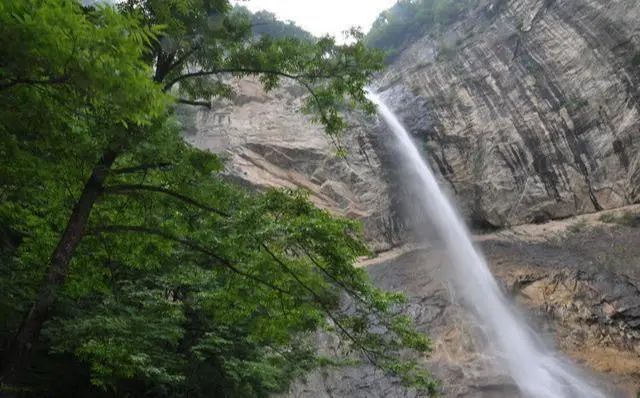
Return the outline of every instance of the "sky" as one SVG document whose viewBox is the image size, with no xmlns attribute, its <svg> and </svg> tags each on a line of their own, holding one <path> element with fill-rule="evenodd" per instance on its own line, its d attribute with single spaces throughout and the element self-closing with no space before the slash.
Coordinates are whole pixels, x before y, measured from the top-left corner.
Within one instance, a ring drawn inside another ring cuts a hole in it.
<svg viewBox="0 0 640 398">
<path fill-rule="evenodd" d="M 266 10 L 275 13 L 279 19 L 293 21 L 306 30 L 317 36 L 328 34 L 333 35 L 338 39 L 342 39 L 342 32 L 358 25 L 366 33 L 382 10 L 390 8 L 398 0 L 236 0 L 232 3 L 243 5 L 252 11 Z"/>
</svg>

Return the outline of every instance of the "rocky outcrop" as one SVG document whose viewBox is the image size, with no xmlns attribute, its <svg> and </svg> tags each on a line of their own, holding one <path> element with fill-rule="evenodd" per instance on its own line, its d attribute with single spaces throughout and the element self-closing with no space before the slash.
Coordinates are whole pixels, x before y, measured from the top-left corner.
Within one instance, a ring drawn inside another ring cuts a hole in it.
<svg viewBox="0 0 640 398">
<path fill-rule="evenodd" d="M 406 247 L 385 254 L 379 258 L 363 262 L 361 266 L 366 267 L 376 285 L 388 290 L 404 292 L 410 300 L 406 309 L 420 330 L 428 334 L 433 340 L 433 354 L 421 360 L 442 383 L 442 397 L 509 398 L 519 398 L 518 390 L 496 363 L 495 358 L 485 354 L 486 344 L 471 317 L 455 300 L 455 295 L 442 277 L 442 267 L 446 267 L 445 256 L 433 248 L 416 248 Z M 323 397 L 344 398 L 350 397 L 361 398 L 412 398 L 417 397 L 416 392 L 402 386 L 398 381 L 386 375 L 367 364 L 360 366 L 320 369 L 292 387 L 288 397 L 305 398 L 319 398 Z M 317 344 L 330 354 L 338 342 L 321 333 Z"/>
<path fill-rule="evenodd" d="M 616 248 L 629 246 L 640 237 L 640 228 L 601 223 L 600 214 L 544 224 L 522 226 L 476 237 L 477 243 L 485 252 L 493 271 L 506 293 L 513 297 L 526 311 L 528 321 L 548 344 L 554 346 L 582 367 L 587 377 L 610 397 L 635 398 L 640 390 L 640 279 L 636 279 L 640 257 L 640 247 L 622 251 Z M 363 263 L 375 283 L 384 289 L 403 291 L 411 301 L 408 310 L 420 329 L 433 338 L 433 353 L 423 361 L 442 383 L 441 397 L 450 398 L 516 398 L 520 396 L 517 389 L 501 367 L 495 353 L 478 328 L 478 322 L 459 303 L 445 276 L 447 264 L 436 246 L 422 248 L 405 247 Z M 393 398 L 414 398 L 415 393 L 402 387 L 395 381 L 366 366 L 319 370 L 292 387 L 289 397 L 306 398 L 388 397 Z M 326 349 L 336 344 L 332 339 L 320 338 L 318 344 Z M 630 211 L 640 214 L 640 207 L 636 207 Z"/>
<path fill-rule="evenodd" d="M 640 25 L 640 4 L 634 0 L 481 0 L 445 33 L 424 37 L 404 51 L 377 81 L 377 89 L 423 147 L 426 156 L 444 184 L 456 198 L 465 215 L 474 226 L 486 228 L 548 220 L 617 207 L 640 201 Z M 200 146 L 230 155 L 229 174 L 255 186 L 296 186 L 308 189 L 316 203 L 337 213 L 364 219 L 376 242 L 389 241 L 403 223 L 402 217 L 392 217 L 391 203 L 399 203 L 409 193 L 400 185 L 395 163 L 385 142 L 388 132 L 368 119 L 352 117 L 352 128 L 344 141 L 349 151 L 348 159 L 339 159 L 320 127 L 298 113 L 304 91 L 292 85 L 264 94 L 256 81 L 241 80 L 234 101 L 217 104 L 215 112 L 198 111 L 190 140 Z"/>
<path fill-rule="evenodd" d="M 602 386 L 614 385 L 608 396 L 635 397 L 640 387 L 640 255 L 640 229 L 599 222 L 599 214 L 548 223 L 542 221 L 622 206 L 640 200 L 640 24 L 640 4 L 633 0 L 481 0 L 442 36 L 424 38 L 405 50 L 378 82 L 378 91 L 414 135 L 437 174 L 473 225 L 484 228 L 523 224 L 478 237 L 496 277 L 527 312 L 532 325 L 595 378 L 603 377 Z M 253 188 L 285 187 L 306 189 L 315 203 L 333 213 L 363 220 L 367 237 L 376 250 L 389 249 L 404 239 L 403 228 L 421 221 L 411 204 L 413 187 L 404 184 L 387 128 L 371 119 L 352 117 L 352 129 L 343 142 L 350 152 L 343 160 L 320 128 L 298 112 L 304 92 L 291 85 L 265 94 L 254 80 L 237 81 L 235 99 L 216 104 L 215 111 L 198 110 L 185 119 L 185 137 L 194 144 L 227 158 L 227 176 Z M 448 266 L 435 247 L 411 248 L 389 252 L 365 264 L 374 282 L 382 288 L 405 292 L 410 300 L 409 311 L 421 329 L 434 339 L 434 353 L 423 361 L 443 383 L 443 397 L 517 398 L 517 390 L 499 365 L 472 316 L 457 300 L 441 271 Z M 365 364 L 347 368 L 319 370 L 293 386 L 288 397 L 415 397 L 414 393 Z M 320 333 L 317 345 L 327 351 L 338 342 Z"/>
<path fill-rule="evenodd" d="M 402 53 L 379 82 L 379 90 L 417 139 L 424 142 L 424 152 L 441 178 L 456 196 L 468 218 L 477 224 L 500 226 L 540 221 L 622 206 L 640 200 L 640 24 L 640 3 L 634 0 L 494 0 L 480 2 L 444 34 L 423 38 Z"/>
<path fill-rule="evenodd" d="M 640 284 L 639 271 L 640 251 L 633 243 L 640 235 L 640 229 L 619 223 L 633 214 L 637 215 L 640 208 L 636 207 L 534 226 L 526 225 L 486 237 L 483 245 L 493 266 L 493 271 L 509 292 L 526 308 L 549 340 L 576 361 L 613 378 L 620 387 L 621 397 L 635 397 L 640 390 Z M 617 220 L 605 223 L 601 220 Z"/>
<path fill-rule="evenodd" d="M 266 93 L 258 81 L 245 79 L 234 82 L 235 95 L 232 100 L 216 103 L 213 111 L 202 108 L 197 109 L 189 108 L 182 109 L 186 140 L 200 148 L 212 151 L 225 159 L 226 172 L 229 177 L 249 187 L 261 189 L 270 188 L 306 189 L 315 204 L 336 214 L 363 221 L 365 234 L 373 249 L 380 250 L 389 248 L 395 244 L 398 234 L 394 225 L 388 189 L 377 152 L 373 147 L 374 142 L 361 123 L 354 119 L 349 133 L 340 144 L 349 148 L 345 158 L 338 156 L 336 146 L 325 134 L 322 127 L 311 122 L 310 118 L 300 112 L 305 90 L 286 82 L 282 88 Z"/>
</svg>

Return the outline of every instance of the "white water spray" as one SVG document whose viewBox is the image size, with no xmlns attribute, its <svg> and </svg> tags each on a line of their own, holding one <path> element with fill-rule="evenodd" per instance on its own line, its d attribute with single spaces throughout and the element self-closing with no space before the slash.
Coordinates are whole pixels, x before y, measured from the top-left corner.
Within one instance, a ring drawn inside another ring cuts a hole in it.
<svg viewBox="0 0 640 398">
<path fill-rule="evenodd" d="M 555 355 L 539 343 L 535 335 L 519 317 L 499 287 L 488 267 L 485 259 L 473 246 L 469 232 L 452 205 L 439 187 L 431 170 L 420 154 L 406 130 L 392 112 L 377 95 L 369 93 L 368 98 L 378 106 L 378 111 L 393 132 L 400 147 L 402 162 L 415 173 L 421 186 L 418 192 L 420 203 L 443 242 L 461 288 L 459 293 L 472 305 L 480 321 L 486 329 L 489 338 L 495 342 L 505 366 L 514 381 L 525 396 L 531 398 L 605 398 L 604 394 L 582 379 L 578 372 L 571 364 Z"/>
</svg>

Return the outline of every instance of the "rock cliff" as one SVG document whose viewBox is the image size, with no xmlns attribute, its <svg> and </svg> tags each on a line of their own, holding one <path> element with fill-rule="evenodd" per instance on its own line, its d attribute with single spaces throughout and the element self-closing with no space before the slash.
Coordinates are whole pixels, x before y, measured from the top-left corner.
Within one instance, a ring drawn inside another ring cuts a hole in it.
<svg viewBox="0 0 640 398">
<path fill-rule="evenodd" d="M 379 81 L 379 90 L 418 140 L 424 143 L 425 153 L 442 179 L 456 196 L 469 219 L 481 225 L 503 226 L 544 220 L 617 207 L 640 201 L 640 118 L 638 100 L 640 96 L 640 3 L 634 0 L 482 0 L 445 33 L 423 38 L 404 51 Z"/>
<path fill-rule="evenodd" d="M 374 249 L 383 251 L 396 243 L 398 234 L 395 229 L 389 189 L 378 153 L 374 147 L 377 141 L 367 134 L 368 129 L 363 120 L 352 119 L 349 133 L 340 144 L 348 148 L 348 154 L 344 158 L 337 155 L 337 147 L 326 135 L 320 125 L 315 124 L 300 111 L 305 90 L 285 81 L 283 87 L 266 94 L 257 80 L 244 79 L 234 83 L 236 93 L 233 99 L 215 104 L 215 110 L 184 108 L 185 138 L 194 145 L 221 155 L 226 161 L 226 172 L 229 177 L 247 186 L 260 189 L 269 188 L 293 188 L 306 190 L 315 204 L 336 214 L 364 221 L 364 233 Z"/>
<path fill-rule="evenodd" d="M 634 0 L 481 0 L 444 34 L 422 38 L 405 50 L 378 80 L 376 88 L 422 145 L 426 157 L 472 224 L 482 228 L 520 225 L 477 237 L 501 285 L 527 310 L 531 323 L 549 340 L 596 377 L 610 382 L 609 396 L 636 397 L 640 384 L 640 292 L 639 208 L 542 223 L 554 219 L 619 207 L 640 201 L 640 30 L 640 4 Z M 365 232 L 375 250 L 382 251 L 406 243 L 408 235 L 402 231 L 418 220 L 410 206 L 411 187 L 404 186 L 385 127 L 373 119 L 353 115 L 351 133 L 343 139 L 350 153 L 343 160 L 319 127 L 298 112 L 303 91 L 290 85 L 266 94 L 254 80 L 237 81 L 235 99 L 216 104 L 215 111 L 190 110 L 184 134 L 191 143 L 226 156 L 228 176 L 253 188 L 286 187 L 307 189 L 313 202 L 337 214 L 364 220 Z M 446 266 L 436 248 L 404 246 L 365 264 L 377 286 L 407 293 L 411 302 L 410 311 L 420 328 L 434 338 L 434 353 L 424 361 L 443 382 L 443 397 L 518 397 L 517 390 L 498 365 L 472 317 L 457 300 L 440 271 Z M 412 393 L 367 366 L 319 370 L 291 388 L 290 397 L 414 397 Z M 328 336 L 319 335 L 318 346 L 327 348 L 336 343 Z"/>
<path fill-rule="evenodd" d="M 640 250 L 634 243 L 640 236 L 640 207 L 603 215 L 599 214 L 535 225 L 523 225 L 479 236 L 478 242 L 487 254 L 494 273 L 507 291 L 528 310 L 529 320 L 549 341 L 585 367 L 596 378 L 603 377 L 603 385 L 617 384 L 618 390 L 610 392 L 612 397 L 634 397 L 640 386 L 640 267 Z M 319 127 L 297 112 L 302 92 L 291 86 L 265 94 L 255 81 L 237 82 L 238 93 L 233 101 L 217 104 L 214 111 L 192 109 L 185 125 L 185 136 L 195 145 L 219 153 L 226 158 L 228 176 L 252 188 L 289 187 L 307 189 L 315 203 L 335 213 L 364 220 L 367 237 L 377 249 L 384 250 L 400 244 L 411 234 L 399 233 L 399 225 L 407 225 L 409 220 L 398 221 L 402 214 L 409 215 L 412 209 L 402 211 L 398 203 L 409 204 L 411 188 L 403 185 L 393 161 L 393 147 L 387 145 L 385 127 L 368 119 L 353 119 L 353 134 L 344 139 L 350 151 L 346 159 L 335 157 L 335 149 Z M 424 362 L 442 382 L 444 397 L 513 398 L 518 396 L 516 388 L 501 368 L 473 318 L 457 300 L 442 272 L 447 265 L 436 247 L 416 247 L 405 245 L 364 263 L 374 282 L 382 288 L 402 291 L 410 297 L 409 311 L 419 327 L 434 339 L 434 352 Z M 415 397 L 414 393 L 367 365 L 344 368 L 319 370 L 294 385 L 287 396 L 307 398 L 342 397 Z M 329 336 L 318 335 L 318 345 L 327 349 L 338 343 Z"/>
<path fill-rule="evenodd" d="M 590 380 L 612 398 L 636 398 L 640 388 L 640 293 L 639 274 L 640 250 L 633 243 L 640 235 L 640 228 L 627 225 L 625 221 L 631 217 L 640 220 L 640 206 L 543 224 L 525 225 L 475 237 L 476 243 L 485 252 L 493 272 L 503 287 L 525 311 L 528 321 L 538 332 L 541 338 L 578 364 Z M 374 282 L 383 288 L 405 292 L 410 300 L 409 312 L 420 329 L 432 337 L 434 350 L 424 363 L 442 383 L 441 395 L 446 398 L 514 398 L 521 397 L 497 359 L 498 355 L 482 336 L 478 322 L 457 299 L 445 277 L 447 264 L 436 245 L 427 247 L 404 247 L 363 263 L 367 267 Z M 321 369 L 293 386 L 288 397 L 305 398 L 379 398 L 415 398 L 415 393 L 400 386 L 398 382 L 381 374 L 367 365 L 342 369 Z M 330 347 L 336 343 L 321 337 L 317 343 L 322 347 Z"/>
</svg>

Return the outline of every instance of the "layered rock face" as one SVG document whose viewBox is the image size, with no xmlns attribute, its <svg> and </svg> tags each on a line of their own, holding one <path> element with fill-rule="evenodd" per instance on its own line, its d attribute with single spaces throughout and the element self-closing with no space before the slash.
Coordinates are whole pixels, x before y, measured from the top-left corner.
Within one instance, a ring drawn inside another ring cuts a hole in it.
<svg viewBox="0 0 640 398">
<path fill-rule="evenodd" d="M 337 146 L 325 134 L 322 127 L 300 112 L 306 91 L 285 81 L 282 88 L 266 93 L 258 81 L 243 79 L 234 83 L 236 94 L 232 100 L 215 104 L 213 112 L 206 109 L 184 109 L 185 138 L 194 145 L 221 155 L 226 161 L 228 176 L 252 188 L 282 188 L 303 189 L 309 192 L 311 200 L 317 205 L 339 215 L 363 221 L 365 235 L 374 250 L 383 250 L 392 246 L 398 237 L 393 221 L 388 184 L 384 181 L 384 169 L 374 148 L 375 141 L 366 133 L 367 129 L 360 121 L 353 119 L 349 133 L 340 144 L 348 147 L 348 155 L 344 158 L 337 156 Z"/>
<path fill-rule="evenodd" d="M 377 90 L 414 135 L 444 186 L 457 201 L 468 220 L 481 227 L 523 224 L 478 238 L 501 285 L 526 310 L 530 322 L 546 340 L 584 367 L 607 390 L 608 396 L 635 398 L 640 388 L 640 301 L 640 229 L 618 224 L 603 224 L 599 214 L 531 226 L 524 224 L 623 206 L 640 200 L 640 25 L 640 4 L 634 0 L 478 0 L 478 5 L 442 36 L 424 38 L 405 50 L 378 82 Z M 333 213 L 363 220 L 367 239 L 380 251 L 396 246 L 408 238 L 403 229 L 416 222 L 430 222 L 417 216 L 411 197 L 412 187 L 403 183 L 403 170 L 398 168 L 389 132 L 380 124 L 354 115 L 350 132 L 343 142 L 350 154 L 343 160 L 319 127 L 298 112 L 304 91 L 290 85 L 266 94 L 255 81 L 241 80 L 234 100 L 215 105 L 215 111 L 193 110 L 184 131 L 189 142 L 227 157 L 227 176 L 253 188 L 283 187 L 307 189 L 313 202 Z M 514 398 L 519 394 L 480 331 L 477 321 L 458 300 L 446 277 L 447 265 L 435 244 L 427 247 L 404 246 L 365 264 L 376 285 L 408 294 L 410 301 L 409 311 L 421 329 L 434 339 L 434 353 L 423 361 L 443 383 L 443 397 Z M 319 370 L 292 386 L 289 397 L 415 397 L 415 393 L 370 367 L 364 366 Z M 318 346 L 329 351 L 338 343 L 329 336 L 318 335 Z"/>
<path fill-rule="evenodd" d="M 480 240 L 494 272 L 504 287 L 528 309 L 529 321 L 545 334 L 545 338 L 585 367 L 596 371 L 590 378 L 603 377 L 601 385 L 617 385 L 618 390 L 610 390 L 610 397 L 634 397 L 640 386 L 640 274 L 640 249 L 633 244 L 640 238 L 640 229 L 601 223 L 597 214 L 585 221 L 569 220 L 548 224 L 522 226 L 483 236 Z M 291 86 L 265 94 L 256 82 L 244 80 L 237 83 L 238 94 L 234 100 L 215 106 L 216 111 L 194 110 L 185 127 L 185 135 L 190 142 L 226 157 L 228 176 L 252 188 L 283 187 L 307 189 L 315 203 L 335 213 L 364 220 L 367 237 L 380 251 L 399 243 L 399 223 L 396 202 L 410 203 L 411 187 L 403 186 L 402 179 L 395 179 L 394 153 L 392 146 L 380 145 L 388 134 L 382 125 L 373 125 L 370 120 L 354 121 L 353 134 L 345 139 L 350 155 L 345 159 L 335 157 L 335 149 L 319 127 L 297 112 L 303 93 Z M 411 301 L 408 310 L 421 330 L 434 340 L 434 351 L 424 362 L 442 383 L 442 397 L 515 398 L 518 392 L 480 332 L 478 322 L 458 300 L 446 277 L 447 264 L 435 243 L 430 248 L 405 246 L 361 265 L 366 266 L 374 282 L 381 288 L 405 292 Z M 415 393 L 370 366 L 318 370 L 292 386 L 288 397 L 322 398 L 327 397 L 414 397 Z M 318 346 L 329 352 L 339 343 L 330 336 L 319 334 Z M 408 216 L 413 212 L 410 207 L 403 212 Z"/>
<path fill-rule="evenodd" d="M 640 201 L 640 25 L 640 4 L 634 0 L 544 0 L 482 0 L 445 33 L 421 39 L 403 52 L 377 83 L 377 89 L 423 147 L 425 155 L 472 225 L 482 227 L 501 226 L 535 222 L 618 207 Z M 390 151 L 383 144 L 388 134 L 369 120 L 356 117 L 345 143 L 349 150 L 348 159 L 337 159 L 334 148 L 320 128 L 298 113 L 304 92 L 292 85 L 265 95 L 256 81 L 239 81 L 235 101 L 216 106 L 216 112 L 198 111 L 189 138 L 196 145 L 231 155 L 230 174 L 255 186 L 295 186 L 310 189 L 314 202 L 337 213 L 365 219 L 377 242 L 390 241 L 403 221 L 391 216 L 390 203 L 399 203 L 407 193 L 401 186 Z M 386 190 L 397 195 L 385 197 Z"/>
<path fill-rule="evenodd" d="M 601 213 L 543 224 L 524 225 L 476 237 L 476 243 L 485 253 L 494 274 L 503 288 L 521 307 L 527 321 L 547 345 L 560 351 L 583 371 L 583 376 L 610 398 L 636 398 L 640 390 L 640 282 L 640 249 L 633 244 L 640 236 L 640 228 L 612 223 L 602 223 Z M 446 277 L 448 264 L 436 243 L 426 247 L 404 247 L 363 263 L 376 284 L 385 289 L 405 292 L 410 300 L 408 310 L 418 327 L 432 338 L 434 350 L 430 356 L 423 359 L 424 363 L 442 383 L 441 396 L 447 398 L 516 398 L 521 396 L 499 360 L 500 355 L 482 333 L 482 322 L 467 311 Z M 289 397 L 304 398 L 379 398 L 415 398 L 416 394 L 370 366 L 318 370 L 292 387 Z M 319 346 L 330 353 L 336 342 L 323 335 L 318 340 Z M 631 214 L 640 220 L 640 207 L 612 211 L 621 214 Z"/>
<path fill-rule="evenodd" d="M 402 53 L 379 82 L 379 91 L 419 141 L 423 142 L 425 154 L 460 203 L 469 220 L 478 224 L 499 226 L 538 221 L 616 207 L 640 201 L 640 118 L 638 101 L 640 94 L 640 3 L 634 0 L 494 0 L 481 2 L 443 35 L 423 38 Z"/>
</svg>

